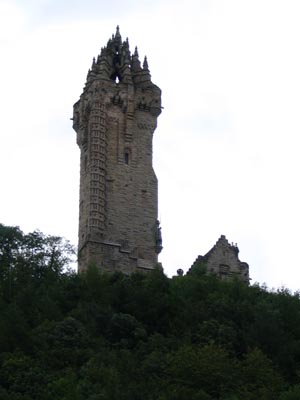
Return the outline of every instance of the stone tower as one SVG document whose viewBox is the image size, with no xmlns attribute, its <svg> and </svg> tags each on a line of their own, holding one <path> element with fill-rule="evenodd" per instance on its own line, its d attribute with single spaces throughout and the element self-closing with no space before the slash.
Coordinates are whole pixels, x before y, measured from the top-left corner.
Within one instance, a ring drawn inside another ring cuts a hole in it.
<svg viewBox="0 0 300 400">
<path fill-rule="evenodd" d="M 131 56 L 128 40 L 122 42 L 118 26 L 116 32 L 101 51 L 100 55 L 94 60 L 88 73 L 85 87 L 79 100 L 74 106 L 73 127 L 77 133 L 77 142 L 81 151 L 80 168 L 79 243 L 78 247 L 79 263 L 79 271 L 85 270 L 91 263 L 106 271 L 120 270 L 127 273 L 139 270 L 149 270 L 155 268 L 158 254 L 162 248 L 160 229 L 157 217 L 157 179 L 152 166 L 152 137 L 157 124 L 157 118 L 161 112 L 161 91 L 151 80 L 146 57 L 141 67 L 137 47 Z"/>
</svg>

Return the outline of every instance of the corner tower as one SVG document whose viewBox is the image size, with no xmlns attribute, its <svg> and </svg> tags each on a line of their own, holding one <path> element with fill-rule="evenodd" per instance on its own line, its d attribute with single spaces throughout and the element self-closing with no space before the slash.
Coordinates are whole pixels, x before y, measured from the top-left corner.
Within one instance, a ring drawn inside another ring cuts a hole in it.
<svg viewBox="0 0 300 400">
<path fill-rule="evenodd" d="M 77 134 L 77 143 L 80 148 L 80 185 L 78 265 L 79 271 L 85 270 L 89 264 L 94 264 L 105 271 L 119 270 L 128 273 L 138 270 L 152 270 L 157 262 L 158 254 L 162 248 L 159 224 L 157 220 L 157 179 L 152 166 L 152 137 L 157 124 L 157 118 L 161 112 L 161 91 L 151 80 L 146 57 L 141 65 L 136 47 L 133 56 L 130 52 L 128 40 L 122 42 L 118 26 L 116 32 L 94 61 L 88 73 L 85 87 L 79 101 L 74 106 L 73 127 Z"/>
</svg>

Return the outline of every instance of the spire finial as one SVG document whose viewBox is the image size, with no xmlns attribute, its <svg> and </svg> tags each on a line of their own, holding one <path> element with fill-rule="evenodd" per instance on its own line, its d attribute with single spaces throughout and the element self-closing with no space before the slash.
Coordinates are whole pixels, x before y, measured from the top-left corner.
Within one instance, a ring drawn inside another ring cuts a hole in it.
<svg viewBox="0 0 300 400">
<path fill-rule="evenodd" d="M 141 67 L 140 64 L 138 50 L 136 46 L 135 49 L 133 56 L 132 54 L 132 58 L 131 63 L 132 72 L 137 72 L 141 71 Z"/>
<path fill-rule="evenodd" d="M 146 55 L 144 58 L 143 67 L 144 70 L 149 70 L 148 63 Z"/>
<path fill-rule="evenodd" d="M 93 72 L 95 70 L 96 66 L 96 61 L 95 57 L 93 57 L 92 68 Z"/>
<path fill-rule="evenodd" d="M 115 36 L 114 34 L 113 36 L 113 40 L 115 40 L 118 45 L 121 45 L 121 37 L 119 29 L 119 25 L 117 25 L 116 30 Z"/>
</svg>

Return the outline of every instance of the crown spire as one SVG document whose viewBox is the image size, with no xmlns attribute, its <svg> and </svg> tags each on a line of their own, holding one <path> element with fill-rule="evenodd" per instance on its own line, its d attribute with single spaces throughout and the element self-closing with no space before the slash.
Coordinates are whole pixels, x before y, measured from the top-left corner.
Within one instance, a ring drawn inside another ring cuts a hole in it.
<svg viewBox="0 0 300 400">
<path fill-rule="evenodd" d="M 95 58 L 93 60 L 91 68 L 88 74 L 87 84 L 89 84 L 96 79 L 104 79 L 119 80 L 119 82 L 128 83 L 132 83 L 139 86 L 139 85 L 144 87 L 153 85 L 151 79 L 147 57 L 145 55 L 143 62 L 140 61 L 138 49 L 136 46 L 132 54 L 130 51 L 128 37 L 122 42 L 119 25 L 117 25 L 115 33 L 108 40 L 107 45 L 102 48 L 99 55 Z"/>
</svg>

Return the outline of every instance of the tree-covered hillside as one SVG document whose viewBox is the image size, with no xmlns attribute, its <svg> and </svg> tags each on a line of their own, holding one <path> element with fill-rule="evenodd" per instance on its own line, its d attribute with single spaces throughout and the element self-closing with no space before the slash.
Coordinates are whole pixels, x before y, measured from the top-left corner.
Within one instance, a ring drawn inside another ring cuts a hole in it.
<svg viewBox="0 0 300 400">
<path fill-rule="evenodd" d="M 222 281 L 215 277 L 206 275 L 204 265 L 187 275 L 168 278 L 158 269 L 146 275 L 101 274 L 93 266 L 84 274 L 78 275 L 65 269 L 72 254 L 72 248 L 64 239 L 44 235 L 38 232 L 25 235 L 17 228 L 0 225 L 0 400 L 7 400 L 285 400 L 300 400 L 300 294 L 291 295 L 286 289 L 271 292 L 257 285 L 249 287 L 238 281 Z"/>
</svg>

